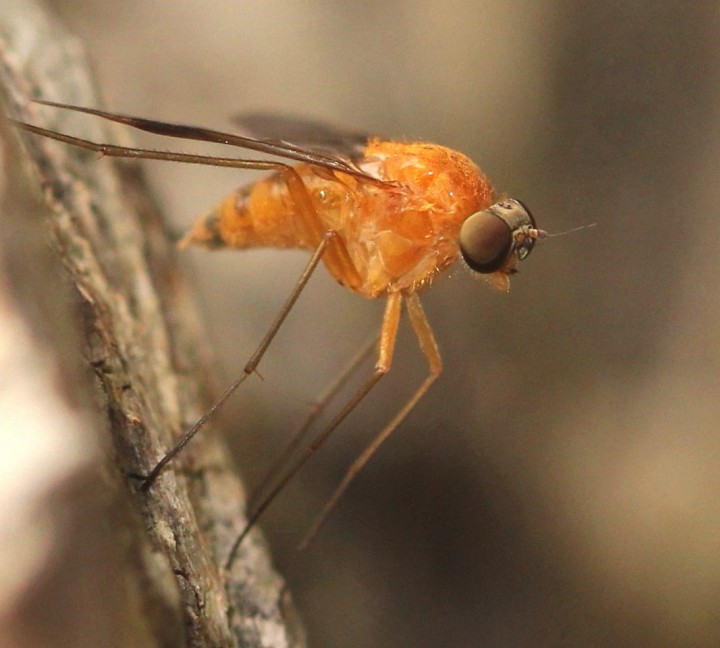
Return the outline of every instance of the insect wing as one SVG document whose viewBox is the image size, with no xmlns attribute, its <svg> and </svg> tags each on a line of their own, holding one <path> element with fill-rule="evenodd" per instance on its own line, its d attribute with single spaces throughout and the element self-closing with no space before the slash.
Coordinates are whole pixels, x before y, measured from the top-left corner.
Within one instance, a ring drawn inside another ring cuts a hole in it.
<svg viewBox="0 0 720 648">
<path fill-rule="evenodd" d="M 165 122 L 130 116 L 89 108 L 35 99 L 36 103 L 89 114 L 158 135 L 201 141 L 206 141 L 238 147 L 309 164 L 318 167 L 350 174 L 358 178 L 378 183 L 378 179 L 360 170 L 349 160 L 336 154 L 328 154 L 278 140 L 265 140 L 188 125 Z"/>
<path fill-rule="evenodd" d="M 287 146 L 300 150 L 308 150 L 353 163 L 361 157 L 367 145 L 369 137 L 367 133 L 338 126 L 315 120 L 277 114 L 249 113 L 234 117 L 233 121 L 241 130 L 241 134 L 269 143 Z"/>
</svg>

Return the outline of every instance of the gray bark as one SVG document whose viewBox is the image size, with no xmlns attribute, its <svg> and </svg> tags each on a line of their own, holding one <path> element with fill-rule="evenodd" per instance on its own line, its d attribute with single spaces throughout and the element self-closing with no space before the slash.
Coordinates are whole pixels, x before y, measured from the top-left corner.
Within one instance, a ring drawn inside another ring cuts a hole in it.
<svg viewBox="0 0 720 648">
<path fill-rule="evenodd" d="M 231 574 L 221 569 L 230 545 L 244 522 L 244 490 L 211 423 L 145 494 L 129 475 L 146 473 L 180 433 L 200 415 L 218 389 L 208 373 L 212 361 L 169 232 L 137 162 L 98 159 L 98 155 L 16 130 L 7 121 L 0 126 L 2 224 L 0 233 L 0 453 L 18 453 L 6 497 L 26 514 L 0 523 L 0 569 L 18 574 L 0 600 L 0 644 L 24 646 L 303 646 L 302 632 L 281 578 L 274 572 L 263 540 L 256 532 L 243 544 Z M 121 141 L 128 136 L 93 118 L 30 104 L 30 97 L 101 107 L 79 42 L 68 35 L 40 5 L 29 0 L 6 0 L 0 15 L 0 99 L 5 116 L 96 141 Z M 33 446 L 23 455 L 15 446 L 22 439 Z"/>
</svg>

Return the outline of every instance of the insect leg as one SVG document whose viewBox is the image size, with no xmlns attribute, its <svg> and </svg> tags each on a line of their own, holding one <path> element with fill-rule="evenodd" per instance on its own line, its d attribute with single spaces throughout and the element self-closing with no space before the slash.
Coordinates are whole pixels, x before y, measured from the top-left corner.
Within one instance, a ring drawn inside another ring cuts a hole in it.
<svg viewBox="0 0 720 648">
<path fill-rule="evenodd" d="M 382 444 L 398 426 L 423 396 L 437 378 L 442 369 L 442 360 L 429 323 L 422 308 L 419 298 L 416 294 L 406 295 L 406 305 L 410 321 L 420 347 L 428 362 L 430 371 L 428 375 L 411 397 L 386 426 L 377 435 L 348 469 L 343 479 L 323 508 L 321 512 L 300 544 L 299 549 L 304 549 L 322 526 L 353 479 Z"/>
<path fill-rule="evenodd" d="M 361 178 L 366 181 L 383 184 L 380 180 L 366 174 L 337 156 L 327 155 L 312 149 L 300 147 L 277 140 L 257 139 L 236 134 L 217 131 L 201 127 L 167 122 L 113 113 L 97 109 L 43 100 L 34 99 L 34 103 L 92 115 L 148 132 L 163 136 L 210 142 L 238 147 L 310 164 L 314 164 Z"/>
<path fill-rule="evenodd" d="M 100 143 L 68 135 L 15 120 L 15 125 L 26 131 L 110 157 L 151 159 L 256 170 L 273 170 L 282 174 L 294 203 L 312 242 L 317 246 L 315 252 L 288 299 L 262 341 L 241 374 L 212 405 L 185 433 L 145 476 L 139 476 L 143 481 L 142 490 L 148 490 L 165 467 L 189 442 L 247 377 L 253 372 L 323 255 L 327 255 L 327 265 L 337 270 L 334 276 L 340 276 L 349 287 L 357 286 L 361 281 L 344 244 L 335 233 L 325 231 L 309 196 L 303 181 L 294 169 L 283 163 L 260 160 L 252 160 L 170 152 Z"/>
<path fill-rule="evenodd" d="M 325 410 L 329 404 L 355 373 L 366 358 L 372 353 L 378 342 L 378 337 L 372 337 L 351 360 L 341 373 L 313 403 L 307 416 L 300 426 L 293 432 L 288 443 L 266 472 L 249 499 L 247 505 L 250 510 L 254 509 L 256 504 L 266 490 L 268 486 L 278 475 L 289 459 L 305 439 L 309 430 L 317 419 Z"/>
<path fill-rule="evenodd" d="M 323 257 L 327 265 L 338 269 L 338 273 L 348 285 L 358 285 L 361 280 L 350 257 L 346 247 L 336 232 L 323 229 L 322 223 L 313 205 L 304 183 L 295 169 L 281 163 L 272 162 L 265 163 L 282 174 L 298 214 L 311 240 L 317 247 L 309 263 L 283 307 L 253 355 L 244 368 L 242 373 L 160 460 L 144 479 L 142 489 L 147 491 L 165 466 L 178 454 L 234 392 L 255 369 L 305 286 L 315 268 Z"/>
<path fill-rule="evenodd" d="M 96 152 L 109 157 L 161 160 L 221 167 L 241 168 L 255 170 L 277 170 L 281 168 L 288 168 L 285 164 L 262 160 L 254 160 L 170 152 L 166 151 L 114 145 L 105 143 L 98 143 L 11 119 L 17 127 L 26 131 L 88 150 Z"/>
<path fill-rule="evenodd" d="M 255 351 L 245 366 L 241 375 L 233 381 L 223 393 L 200 418 L 196 421 L 158 462 L 143 480 L 142 490 L 147 491 L 163 469 L 187 444 L 204 426 L 210 418 L 257 367 L 278 331 L 306 285 L 327 249 L 330 243 L 336 236 L 335 232 L 329 231 L 324 235 L 310 260 L 283 306 Z"/>
<path fill-rule="evenodd" d="M 379 338 L 378 355 L 373 374 L 360 388 L 335 417 L 312 441 L 303 453 L 285 474 L 279 482 L 263 500 L 249 517 L 245 527 L 241 532 L 231 548 L 225 566 L 229 570 L 233 563 L 239 546 L 263 513 L 294 476 L 317 451 L 332 433 L 349 414 L 367 395 L 377 383 L 390 369 L 397 333 L 401 309 L 402 297 L 401 293 L 390 293 L 388 296 Z"/>
<path fill-rule="evenodd" d="M 313 205 L 304 182 L 296 170 L 288 166 L 284 166 L 280 170 L 300 219 L 307 233 L 313 242 L 322 237 L 325 227 L 319 217 L 317 211 Z M 361 284 L 362 280 L 356 269 L 347 249 L 339 237 L 331 243 L 324 261 L 333 276 L 341 278 L 343 284 L 350 288 L 355 288 Z"/>
</svg>

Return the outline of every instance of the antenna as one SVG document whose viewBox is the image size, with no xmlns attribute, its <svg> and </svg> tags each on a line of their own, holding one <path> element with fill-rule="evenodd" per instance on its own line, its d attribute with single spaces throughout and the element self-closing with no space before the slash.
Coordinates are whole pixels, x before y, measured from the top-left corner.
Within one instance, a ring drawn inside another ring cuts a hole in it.
<svg viewBox="0 0 720 648">
<path fill-rule="evenodd" d="M 543 231 L 544 235 L 540 238 L 547 238 L 563 236 L 567 234 L 573 233 L 583 229 L 587 229 L 592 228 L 597 226 L 597 223 L 593 223 L 589 224 L 583 225 L 573 228 L 557 233 L 552 233 L 552 234 Z"/>
</svg>

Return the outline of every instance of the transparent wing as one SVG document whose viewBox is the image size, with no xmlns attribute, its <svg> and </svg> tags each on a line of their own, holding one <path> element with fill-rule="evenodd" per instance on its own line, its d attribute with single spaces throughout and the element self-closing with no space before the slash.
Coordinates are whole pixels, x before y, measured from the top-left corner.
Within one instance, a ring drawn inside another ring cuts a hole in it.
<svg viewBox="0 0 720 648">
<path fill-rule="evenodd" d="M 286 115 L 258 113 L 249 113 L 233 117 L 233 122 L 240 127 L 242 134 L 259 139 L 264 142 L 307 150 L 337 158 L 351 163 L 361 158 L 370 136 L 366 133 L 315 120 Z"/>
</svg>

